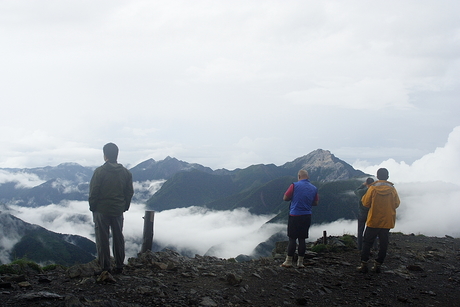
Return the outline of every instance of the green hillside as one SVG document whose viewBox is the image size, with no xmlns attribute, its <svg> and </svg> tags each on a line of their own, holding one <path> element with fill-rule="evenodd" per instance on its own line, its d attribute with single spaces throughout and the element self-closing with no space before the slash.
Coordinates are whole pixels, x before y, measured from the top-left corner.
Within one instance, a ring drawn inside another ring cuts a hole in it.
<svg viewBox="0 0 460 307">
<path fill-rule="evenodd" d="M 237 191 L 235 185 L 230 176 L 213 175 L 196 170 L 186 172 L 180 172 L 176 174 L 169 180 L 164 183 L 161 189 L 150 198 L 147 202 L 147 207 L 156 211 L 193 206 L 201 206 L 220 198 L 229 196 L 233 194 Z"/>
<path fill-rule="evenodd" d="M 13 248 L 11 254 L 13 258 L 26 258 L 38 263 L 51 263 L 60 264 L 65 266 L 69 266 L 80 263 L 86 263 L 92 261 L 96 257 L 84 249 L 74 244 L 72 244 L 64 240 L 64 235 L 48 231 L 44 228 L 38 226 L 34 229 L 30 229 L 26 230 L 25 234 L 17 244 Z M 77 244 L 83 244 L 85 248 L 90 248 L 95 255 L 96 251 L 95 244 L 87 239 L 79 238 L 80 242 Z"/>
<path fill-rule="evenodd" d="M 230 197 L 222 198 L 207 204 L 206 207 L 221 210 L 229 210 L 242 207 L 249 208 L 249 212 L 256 214 L 275 214 L 280 211 L 283 205 L 283 194 L 294 179 L 295 177 L 285 176 L 254 187 L 254 188 L 245 190 L 237 194 L 231 195 Z"/>
</svg>

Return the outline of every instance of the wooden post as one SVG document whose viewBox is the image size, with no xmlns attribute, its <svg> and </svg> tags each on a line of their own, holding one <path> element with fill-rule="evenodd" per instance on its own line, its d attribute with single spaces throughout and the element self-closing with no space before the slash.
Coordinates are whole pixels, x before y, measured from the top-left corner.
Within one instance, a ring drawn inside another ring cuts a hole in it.
<svg viewBox="0 0 460 307">
<path fill-rule="evenodd" d="M 327 232 L 325 231 L 323 231 L 323 244 L 326 245 L 327 243 Z"/>
<path fill-rule="evenodd" d="M 141 254 L 147 251 L 152 249 L 153 235 L 153 224 L 155 211 L 145 211 L 144 222 L 143 237 L 143 241 L 141 250 Z"/>
</svg>

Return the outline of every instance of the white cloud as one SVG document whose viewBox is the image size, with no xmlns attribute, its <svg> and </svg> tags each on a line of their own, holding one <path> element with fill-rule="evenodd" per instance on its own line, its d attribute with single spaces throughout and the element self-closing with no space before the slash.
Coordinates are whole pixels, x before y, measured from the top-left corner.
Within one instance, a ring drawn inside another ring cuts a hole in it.
<svg viewBox="0 0 460 307">
<path fill-rule="evenodd" d="M 135 194 L 134 195 L 136 202 L 143 203 L 145 203 L 154 193 L 160 189 L 162 185 L 166 180 L 151 180 L 149 181 L 145 181 L 139 182 L 137 181 L 133 182 L 133 186 Z"/>
<path fill-rule="evenodd" d="M 415 183 L 402 183 L 395 186 L 398 192 L 401 202 L 400 206 L 397 210 L 397 218 L 395 228 L 390 231 L 397 232 L 401 232 L 407 234 L 419 234 L 442 237 L 448 235 L 455 237 L 460 237 L 460 229 L 458 225 L 457 217 L 460 212 L 460 208 L 457 203 L 460 198 L 460 186 L 451 183 L 439 182 L 419 182 Z M 313 225 L 310 232 L 310 241 L 314 241 L 322 236 L 322 231 L 327 231 L 328 235 L 338 235 L 349 234 L 356 235 L 357 227 L 357 221 L 353 220 L 340 220 L 332 223 L 319 225 Z M 312 220 L 314 221 L 314 211 Z"/>
<path fill-rule="evenodd" d="M 370 166 L 360 160 L 352 166 L 375 176 L 377 170 L 381 167 L 387 168 L 391 174 L 389 180 L 394 183 L 399 195 L 401 202 L 400 206 L 397 210 L 397 219 L 394 231 L 406 233 L 422 234 L 430 236 L 443 236 L 448 235 L 460 238 L 460 230 L 457 219 L 460 213 L 458 202 L 460 198 L 460 183 L 458 175 L 460 164 L 458 157 L 460 150 L 460 125 L 451 132 L 444 147 L 439 147 L 433 152 L 425 155 L 411 164 L 400 162 L 390 159 L 379 164 Z M 330 235 L 356 234 L 357 221 L 341 220 L 332 223 L 312 226 L 310 233 L 310 240 L 314 241 L 321 237 L 324 230 Z M 314 224 L 314 211 L 312 220 Z"/>
<path fill-rule="evenodd" d="M 32 208 L 28 207 L 10 206 L 13 211 L 12 214 L 28 223 L 39 225 L 47 229 L 58 233 L 69 234 L 77 234 L 92 239 L 94 242 L 94 231 L 92 225 L 92 216 L 89 210 L 89 206 L 87 202 L 77 201 L 66 201 L 59 204 L 53 204 L 46 206 Z"/>
<path fill-rule="evenodd" d="M 382 167 L 388 168 L 390 175 L 389 180 L 393 182 L 400 196 L 401 204 L 397 211 L 397 220 L 395 231 L 400 231 L 406 233 L 417 233 L 434 236 L 440 236 L 449 235 L 459 237 L 460 233 L 455 217 L 460 213 L 458 202 L 460 198 L 460 182 L 458 174 L 460 170 L 460 161 L 458 157 L 460 150 L 460 125 L 451 132 L 445 145 L 436 149 L 431 153 L 425 155 L 411 164 L 403 162 L 396 162 L 393 158 L 376 165 L 360 167 L 361 162 L 355 163 L 354 167 L 375 176 L 377 170 Z"/>
<path fill-rule="evenodd" d="M 212 247 L 216 247 L 214 250 L 215 256 L 226 258 L 235 257 L 240 254 L 250 254 L 257 245 L 285 226 L 276 225 L 260 228 L 273 216 L 258 216 L 250 214 L 247 209 L 238 209 L 230 211 L 214 211 L 196 207 L 169 210 L 155 213 L 154 226 L 154 242 L 162 246 L 171 246 L 177 249 L 203 255 Z M 36 224 L 58 233 L 73 234 L 84 236 L 94 241 L 94 233 L 92 215 L 89 210 L 87 202 L 74 201 L 35 208 L 12 206 L 12 214 L 29 223 Z M 124 232 L 126 244 L 126 258 L 135 256 L 141 251 L 145 209 L 144 205 L 133 203 L 129 211 L 124 214 Z"/>
<path fill-rule="evenodd" d="M 353 220 L 338 220 L 331 223 L 321 224 L 313 224 L 310 229 L 309 234 L 309 239 L 306 241 L 311 241 L 311 242 L 315 241 L 319 238 L 323 238 L 323 232 L 326 231 L 327 236 L 341 236 L 345 234 L 356 235 L 357 222 Z M 314 223 L 314 211 L 312 217 L 312 222 Z"/>
<path fill-rule="evenodd" d="M 369 166 L 365 162 L 359 161 L 353 164 L 356 169 L 360 169 L 366 173 L 374 175 L 379 168 L 384 167 L 388 169 L 390 173 L 390 180 L 396 183 L 409 182 L 433 182 L 440 181 L 460 185 L 460 177 L 457 175 L 460 170 L 460 159 L 457 158 L 460 151 L 460 126 L 456 126 L 449 135 L 448 139 L 444 147 L 436 148 L 434 152 L 427 154 L 410 164 L 403 162 L 398 162 L 393 159 L 389 159 L 378 164 Z"/>
<path fill-rule="evenodd" d="M 460 237 L 460 230 L 458 223 L 455 219 L 460 213 L 460 206 L 457 205 L 460 198 L 460 186 L 455 184 L 437 181 L 432 182 L 405 183 L 398 185 L 398 190 L 401 200 L 400 208 L 397 209 L 397 214 L 398 220 L 394 231 L 400 231 L 404 233 L 411 233 L 438 236 L 450 235 L 456 237 Z"/>
<path fill-rule="evenodd" d="M 45 182 L 46 181 L 41 180 L 37 175 L 29 173 L 19 172 L 12 171 L 0 170 L 0 184 L 2 184 L 8 182 L 16 182 L 16 187 L 30 188 L 41 184 Z"/>
<path fill-rule="evenodd" d="M 258 216 L 250 214 L 247 209 L 243 208 L 230 211 L 216 211 L 198 207 L 192 207 L 169 210 L 158 213 L 155 219 L 155 232 L 156 240 L 162 245 L 168 245 L 177 246 L 183 249 L 195 251 L 195 253 L 203 255 L 212 247 L 217 247 L 214 251 L 215 256 L 226 258 L 235 257 L 240 254 L 250 254 L 256 245 L 266 240 L 269 236 L 285 226 L 274 225 L 267 229 L 261 229 L 261 226 L 273 216 Z"/>
<path fill-rule="evenodd" d="M 22 234 L 14 230 L 18 229 L 15 224 L 16 224 L 16 220 L 7 218 L 6 216 L 2 216 L 3 227 L 0 227 L 0 263 L 10 263 L 11 250 L 15 244 L 19 242 L 23 234 Z"/>
</svg>

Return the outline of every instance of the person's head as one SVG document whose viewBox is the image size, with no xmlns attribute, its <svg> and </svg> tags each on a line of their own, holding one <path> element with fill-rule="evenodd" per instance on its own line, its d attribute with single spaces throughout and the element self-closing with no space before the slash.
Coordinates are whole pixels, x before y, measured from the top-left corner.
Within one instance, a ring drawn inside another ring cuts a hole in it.
<svg viewBox="0 0 460 307">
<path fill-rule="evenodd" d="M 374 181 L 374 179 L 370 177 L 366 179 L 366 185 L 371 185 Z"/>
<path fill-rule="evenodd" d="M 302 169 L 302 171 L 301 169 L 298 173 L 298 179 L 300 180 L 309 179 L 309 175 L 307 171 Z"/>
<path fill-rule="evenodd" d="M 380 168 L 379 170 L 378 168 L 377 174 L 377 178 L 380 180 L 387 180 L 389 177 L 389 173 L 387 169 L 385 168 Z"/>
<path fill-rule="evenodd" d="M 117 146 L 113 143 L 106 143 L 108 144 L 104 145 L 103 150 L 104 157 L 106 161 L 114 163 L 118 161 L 117 160 L 119 150 Z"/>
</svg>

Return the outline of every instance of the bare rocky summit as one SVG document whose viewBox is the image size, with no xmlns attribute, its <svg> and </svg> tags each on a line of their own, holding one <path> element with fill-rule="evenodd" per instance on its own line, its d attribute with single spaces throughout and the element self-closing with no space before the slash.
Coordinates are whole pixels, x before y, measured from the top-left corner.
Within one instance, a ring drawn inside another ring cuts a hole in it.
<svg viewBox="0 0 460 307">
<path fill-rule="evenodd" d="M 94 276 L 98 268 L 95 261 L 65 269 L 58 266 L 53 270 L 41 272 L 28 268 L 17 268 L 17 274 L 3 273 L 0 277 L 0 306 L 175 306 L 369 306 L 460 306 L 460 264 L 460 240 L 449 237 L 428 237 L 421 235 L 409 235 L 391 233 L 388 255 L 381 274 L 371 273 L 362 274 L 355 271 L 359 261 L 359 251 L 340 242 L 340 238 L 330 237 L 323 251 L 314 252 L 310 250 L 304 262 L 306 268 L 280 268 L 283 256 L 274 251 L 274 256 L 251 261 L 238 263 L 232 259 L 222 259 L 206 256 L 184 257 L 171 250 L 153 253 L 148 252 L 129 259 L 122 274 L 113 275 L 106 273 Z"/>
</svg>

